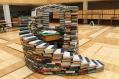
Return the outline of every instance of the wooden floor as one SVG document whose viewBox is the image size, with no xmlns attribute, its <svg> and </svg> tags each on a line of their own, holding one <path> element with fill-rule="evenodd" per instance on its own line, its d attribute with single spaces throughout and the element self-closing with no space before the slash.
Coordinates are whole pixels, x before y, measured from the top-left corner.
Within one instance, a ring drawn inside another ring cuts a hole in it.
<svg viewBox="0 0 119 79">
<path fill-rule="evenodd" d="M 78 33 L 79 39 L 79 54 L 86 56 L 93 59 L 98 59 L 102 61 L 105 65 L 105 69 L 103 72 L 90 74 L 86 75 L 72 76 L 65 76 L 49 75 L 45 75 L 34 73 L 26 67 L 24 61 L 24 57 L 22 47 L 20 44 L 20 42 L 18 32 L 19 32 L 18 30 L 12 31 L 5 33 L 1 33 L 0 36 L 0 79 L 119 79 L 119 26 L 115 27 L 109 26 L 93 26 L 95 27 L 88 25 L 80 25 L 78 31 L 80 32 Z"/>
</svg>

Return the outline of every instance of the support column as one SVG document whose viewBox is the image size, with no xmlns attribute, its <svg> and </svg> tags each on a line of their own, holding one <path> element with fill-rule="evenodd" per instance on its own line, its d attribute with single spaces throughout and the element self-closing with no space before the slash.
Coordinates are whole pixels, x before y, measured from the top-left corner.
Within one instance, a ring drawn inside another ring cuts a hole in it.
<svg viewBox="0 0 119 79">
<path fill-rule="evenodd" d="M 10 27 L 12 27 L 11 21 L 10 10 L 9 5 L 5 5 L 7 4 L 3 5 L 4 18 L 5 18 L 6 23 L 9 23 L 7 25 Z"/>
<path fill-rule="evenodd" d="M 88 1 L 83 1 L 83 10 L 88 10 Z M 86 19 L 84 19 L 84 24 L 86 24 L 88 20 Z"/>
</svg>

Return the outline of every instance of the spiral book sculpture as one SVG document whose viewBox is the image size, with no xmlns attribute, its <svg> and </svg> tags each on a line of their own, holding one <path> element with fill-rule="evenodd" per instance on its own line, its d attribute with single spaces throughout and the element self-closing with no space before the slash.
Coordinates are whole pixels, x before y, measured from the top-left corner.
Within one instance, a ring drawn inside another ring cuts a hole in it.
<svg viewBox="0 0 119 79">
<path fill-rule="evenodd" d="M 36 10 L 36 14 L 37 16 L 30 22 L 29 22 L 28 26 L 21 26 L 19 35 L 20 35 L 21 44 L 23 45 L 24 55 L 25 60 L 26 64 L 29 68 L 35 72 L 37 72 L 43 74 L 48 74 L 67 75 L 77 75 L 93 73 L 103 71 L 104 69 L 104 64 L 98 60 L 89 59 L 88 57 L 83 57 L 85 56 L 78 55 L 78 38 L 77 34 L 78 32 L 77 28 L 78 24 L 78 14 L 77 16 L 78 7 L 76 6 L 67 6 L 52 4 L 53 5 L 48 5 L 39 7 L 34 10 Z M 53 11 L 57 11 L 59 12 L 60 20 L 60 26 L 56 26 L 55 28 L 51 28 L 49 25 L 49 20 L 50 12 L 55 12 Z"/>
</svg>

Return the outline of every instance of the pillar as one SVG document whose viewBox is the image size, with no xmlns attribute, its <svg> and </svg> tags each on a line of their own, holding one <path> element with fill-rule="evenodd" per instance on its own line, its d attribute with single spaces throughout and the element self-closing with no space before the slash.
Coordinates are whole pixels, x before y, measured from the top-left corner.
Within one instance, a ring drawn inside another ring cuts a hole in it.
<svg viewBox="0 0 119 79">
<path fill-rule="evenodd" d="M 7 4 L 3 5 L 4 18 L 6 22 L 7 23 L 9 24 L 6 24 L 10 27 L 12 27 L 11 21 L 10 10 L 9 5 L 5 5 Z"/>
<path fill-rule="evenodd" d="M 88 1 L 83 1 L 83 10 L 88 10 Z M 87 19 L 84 19 L 84 24 L 86 24 L 87 23 Z"/>
</svg>

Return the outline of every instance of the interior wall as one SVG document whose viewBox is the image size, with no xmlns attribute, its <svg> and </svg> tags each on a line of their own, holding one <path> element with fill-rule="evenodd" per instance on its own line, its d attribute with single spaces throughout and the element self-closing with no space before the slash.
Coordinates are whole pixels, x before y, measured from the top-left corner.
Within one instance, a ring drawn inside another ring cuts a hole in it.
<svg viewBox="0 0 119 79">
<path fill-rule="evenodd" d="M 27 5 L 22 6 L 16 5 L 10 5 L 10 9 L 11 15 L 12 17 L 25 16 L 30 16 L 31 14 L 31 10 L 37 6 Z"/>
<path fill-rule="evenodd" d="M 39 4 L 47 4 L 48 1 L 46 0 L 0 0 L 0 4 L 6 4 L 17 5 L 30 4 L 36 5 Z"/>
<path fill-rule="evenodd" d="M 115 1 L 111 1 L 101 2 L 103 1 L 97 2 L 89 2 L 88 5 L 89 3 L 88 8 L 89 10 L 93 10 L 104 9 L 119 9 L 119 0 Z"/>
<path fill-rule="evenodd" d="M 100 1 L 92 2 L 88 2 L 88 9 L 90 10 L 94 10 L 107 9 L 119 9 L 119 0 L 115 0 L 109 1 L 105 0 L 107 1 Z M 82 10 L 83 8 L 83 3 L 82 2 L 79 2 L 75 3 L 63 3 L 63 5 L 77 6 L 79 6 L 79 9 Z"/>
<path fill-rule="evenodd" d="M 4 6 L 0 5 L 0 20 L 3 19 L 4 19 L 3 7 Z"/>
</svg>

